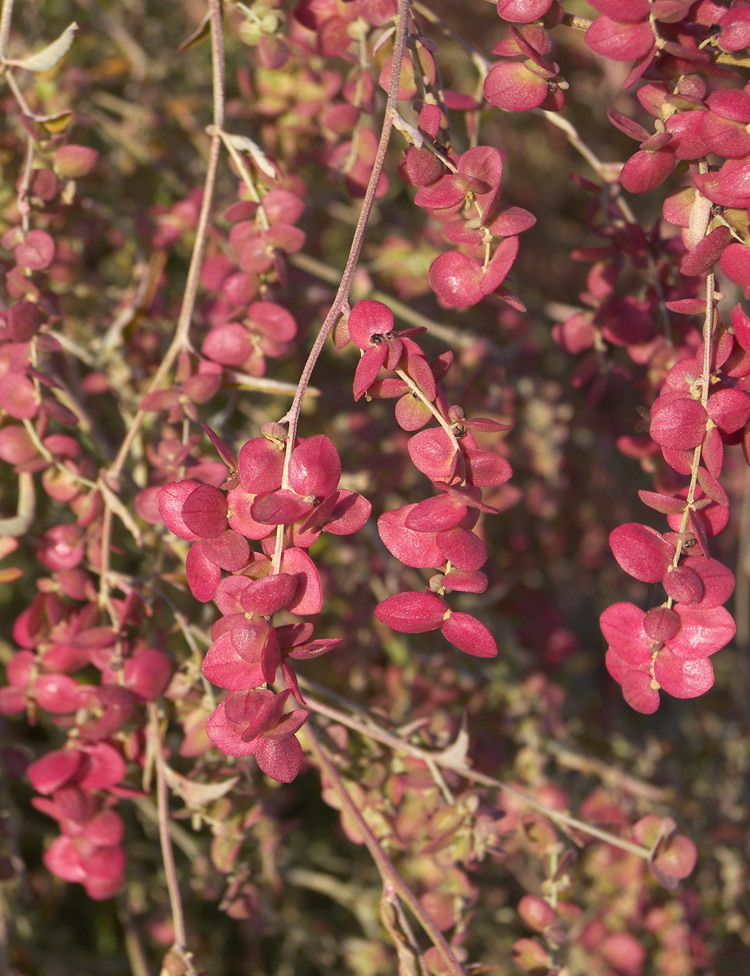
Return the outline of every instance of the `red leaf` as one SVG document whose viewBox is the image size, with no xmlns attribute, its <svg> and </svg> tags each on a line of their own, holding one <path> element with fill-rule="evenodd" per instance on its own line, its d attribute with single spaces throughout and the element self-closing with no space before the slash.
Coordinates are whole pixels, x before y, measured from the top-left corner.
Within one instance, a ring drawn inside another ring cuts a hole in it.
<svg viewBox="0 0 750 976">
<path fill-rule="evenodd" d="M 706 658 L 685 660 L 672 653 L 668 648 L 658 654 L 654 667 L 655 677 L 665 692 L 677 698 L 688 699 L 697 697 L 708 691 L 714 683 L 714 674 L 711 662 Z"/>
<path fill-rule="evenodd" d="M 588 47 L 597 54 L 614 61 L 633 61 L 647 55 L 654 46 L 654 37 L 650 23 L 646 21 L 627 24 L 600 15 L 586 31 L 585 40 Z"/>
<path fill-rule="evenodd" d="M 414 568 L 432 568 L 441 566 L 445 560 L 437 544 L 435 534 L 406 528 L 405 522 L 411 512 L 416 506 L 412 504 L 393 511 L 383 513 L 378 520 L 378 531 L 381 539 L 388 550 L 405 565 Z"/>
<path fill-rule="evenodd" d="M 692 569 L 683 564 L 667 572 L 662 581 L 666 594 L 676 602 L 694 605 L 700 601 L 704 594 L 704 587 L 700 576 Z"/>
<path fill-rule="evenodd" d="M 744 290 L 750 288 L 750 248 L 744 244 L 733 242 L 723 250 L 720 260 L 720 269 L 730 280 Z"/>
<path fill-rule="evenodd" d="M 204 484 L 196 488 L 186 497 L 181 510 L 181 516 L 184 523 L 190 531 L 195 533 L 201 538 L 215 538 L 225 531 L 227 526 L 227 501 L 224 493 L 212 485 Z"/>
<path fill-rule="evenodd" d="M 316 435 L 296 443 L 291 455 L 289 471 L 290 486 L 300 495 L 325 498 L 336 489 L 341 475 L 341 464 L 337 450 L 328 437 L 324 435 Z"/>
<path fill-rule="evenodd" d="M 46 269 L 52 262 L 55 255 L 55 243 L 50 234 L 45 231 L 36 229 L 29 232 L 21 242 L 15 246 L 15 255 L 17 263 L 21 266 L 36 271 Z"/>
<path fill-rule="evenodd" d="M 525 111 L 535 109 L 542 105 L 549 93 L 548 80 L 529 70 L 522 61 L 506 61 L 494 66 L 487 75 L 484 84 L 484 96 L 489 103 L 503 109 L 513 111 Z"/>
<path fill-rule="evenodd" d="M 446 588 L 461 592 L 484 593 L 488 586 L 488 578 L 485 573 L 477 571 L 471 572 L 467 572 L 460 570 L 451 570 L 451 572 L 442 577 L 442 583 Z"/>
<path fill-rule="evenodd" d="M 265 680 L 259 659 L 251 662 L 243 660 L 235 648 L 231 634 L 227 633 L 220 636 L 211 646 L 205 656 L 202 667 L 203 677 L 218 687 L 233 690 L 251 689 L 261 685 Z"/>
<path fill-rule="evenodd" d="M 473 572 L 481 568 L 488 558 L 487 550 L 483 542 L 473 533 L 462 527 L 456 527 L 449 530 L 439 532 L 436 537 L 436 541 L 445 560 L 449 562 L 458 569 L 467 572 Z"/>
<path fill-rule="evenodd" d="M 445 304 L 451 307 L 466 307 L 475 305 L 481 300 L 485 293 L 482 287 L 483 270 L 480 264 L 461 252 L 450 251 L 440 255 L 430 266 L 428 277 L 432 289 Z"/>
<path fill-rule="evenodd" d="M 446 493 L 422 501 L 413 506 L 406 516 L 404 523 L 406 528 L 419 532 L 435 532 L 453 528 L 458 525 L 467 514 L 467 507 Z"/>
<path fill-rule="evenodd" d="M 709 397 L 706 408 L 709 416 L 720 429 L 727 433 L 732 433 L 744 427 L 750 417 L 750 395 L 738 389 L 722 389 L 714 393 Z"/>
<path fill-rule="evenodd" d="M 246 538 L 233 530 L 228 529 L 216 538 L 203 540 L 200 545 L 204 555 L 222 569 L 232 572 L 238 572 L 247 564 L 250 556 L 250 548 Z"/>
<path fill-rule="evenodd" d="M 125 661 L 124 668 L 124 686 L 135 695 L 140 702 L 155 701 L 166 689 L 169 684 L 173 670 L 171 661 L 165 653 L 157 649 L 145 649 Z"/>
<path fill-rule="evenodd" d="M 553 0 L 498 0 L 497 9 L 499 17 L 503 20 L 510 22 L 527 24 L 543 18 L 552 4 Z"/>
<path fill-rule="evenodd" d="M 417 469 L 433 481 L 450 482 L 454 474 L 457 459 L 455 447 L 445 431 L 441 428 L 433 428 L 425 431 L 421 431 L 410 438 L 408 444 L 408 450 L 412 461 Z"/>
<path fill-rule="evenodd" d="M 600 627 L 609 646 L 626 664 L 638 667 L 645 664 L 649 664 L 652 656 L 650 639 L 643 628 L 644 612 L 631 603 L 620 602 L 609 607 L 600 615 Z"/>
<path fill-rule="evenodd" d="M 705 436 L 707 415 L 700 401 L 678 395 L 662 394 L 655 402 L 651 409 L 651 418 L 650 435 L 655 442 L 664 448 L 682 450 L 693 448 L 700 444 Z"/>
<path fill-rule="evenodd" d="M 244 590 L 241 597 L 241 603 L 244 609 L 249 613 L 265 616 L 271 616 L 288 606 L 296 594 L 298 580 L 287 573 L 280 573 L 253 581 Z"/>
<path fill-rule="evenodd" d="M 94 790 L 107 789 L 119 783 L 125 777 L 127 769 L 124 760 L 118 751 L 107 743 L 101 742 L 87 749 L 89 765 L 79 785 L 84 790 Z"/>
<path fill-rule="evenodd" d="M 735 625 L 730 613 L 721 606 L 706 610 L 696 609 L 692 606 L 677 605 L 676 610 L 681 618 L 682 623 L 679 633 L 666 645 L 675 656 L 683 660 L 694 660 L 710 656 L 725 646 L 735 635 Z"/>
<path fill-rule="evenodd" d="M 206 732 L 211 743 L 227 755 L 234 756 L 248 756 L 254 754 L 256 747 L 256 743 L 243 740 L 238 727 L 228 721 L 225 711 L 225 703 L 221 702 L 206 722 Z"/>
<path fill-rule="evenodd" d="M 35 418 L 39 407 L 38 396 L 33 383 L 25 374 L 17 372 L 12 372 L 4 374 L 0 386 L 0 407 L 13 418 L 21 420 Z"/>
<path fill-rule="evenodd" d="M 250 440 L 244 444 L 240 451 L 238 461 L 238 472 L 241 485 L 245 492 L 253 494 L 275 490 L 280 487 L 282 478 L 284 459 L 283 446 L 263 437 L 258 437 Z"/>
<path fill-rule="evenodd" d="M 201 536 L 187 526 L 182 517 L 182 508 L 187 498 L 196 488 L 200 487 L 200 483 L 195 481 L 187 480 L 185 481 L 168 483 L 159 490 L 158 501 L 158 508 L 162 519 L 169 530 L 179 537 L 191 541 L 199 541 Z"/>
<path fill-rule="evenodd" d="M 44 795 L 50 795 L 67 783 L 79 782 L 88 766 L 88 760 L 86 754 L 78 749 L 64 749 L 50 752 L 28 766 L 26 773 L 36 791 Z"/>
<path fill-rule="evenodd" d="M 691 603 L 692 608 L 698 610 L 707 610 L 723 605 L 729 598 L 734 590 L 735 578 L 732 572 L 725 566 L 717 560 L 702 556 L 691 556 L 682 563 L 680 568 L 696 573 L 702 585 L 702 595 L 695 601 Z"/>
<path fill-rule="evenodd" d="M 476 487 L 493 487 L 503 484 L 512 477 L 512 468 L 505 458 L 493 452 L 469 449 L 463 452 L 468 483 Z"/>
<path fill-rule="evenodd" d="M 724 249 L 731 239 L 731 232 L 728 226 L 721 225 L 702 238 L 695 248 L 688 252 L 682 260 L 679 271 L 685 276 L 695 276 L 704 274 L 711 268 L 720 257 Z"/>
<path fill-rule="evenodd" d="M 628 159 L 620 173 L 620 182 L 627 191 L 633 193 L 642 193 L 651 191 L 661 185 L 673 171 L 675 160 L 674 153 L 668 148 L 653 151 L 645 150 L 640 150 Z"/>
<path fill-rule="evenodd" d="M 256 496 L 251 508 L 251 516 L 256 522 L 274 525 L 285 524 L 303 519 L 313 510 L 314 502 L 298 494 L 290 489 L 279 489 L 272 492 L 264 492 Z"/>
<path fill-rule="evenodd" d="M 442 623 L 447 607 L 438 597 L 430 593 L 420 592 L 403 592 L 390 597 L 380 603 L 375 610 L 376 618 L 398 632 L 409 633 L 422 633 L 437 629 Z"/>
<path fill-rule="evenodd" d="M 256 762 L 261 770 L 272 779 L 285 783 L 291 783 L 297 776 L 301 768 L 303 760 L 303 753 L 298 740 L 293 735 L 282 740 L 262 739 L 255 753 Z"/>
<path fill-rule="evenodd" d="M 675 550 L 655 529 L 636 523 L 627 523 L 614 529 L 609 538 L 610 546 L 617 562 L 629 574 L 642 582 L 655 583 L 662 579 L 674 557 Z"/>
<path fill-rule="evenodd" d="M 379 345 L 368 348 L 361 357 L 357 366 L 353 383 L 353 394 L 356 402 L 361 398 L 375 380 L 386 359 L 388 351 L 386 342 Z"/>
<path fill-rule="evenodd" d="M 326 520 L 323 527 L 326 532 L 336 535 L 348 535 L 360 530 L 367 521 L 371 513 L 372 505 L 365 497 L 358 493 L 343 489 L 338 489 L 336 493 L 336 501 L 330 514 Z"/>
<path fill-rule="evenodd" d="M 468 614 L 460 612 L 453 612 L 442 624 L 441 630 L 444 636 L 453 644 L 466 653 L 477 657 L 488 658 L 496 656 L 498 652 L 497 646 L 494 638 L 490 632 L 479 620 Z"/>
<path fill-rule="evenodd" d="M 322 589 L 319 574 L 312 560 L 302 549 L 293 548 L 285 551 L 282 556 L 281 571 L 295 576 L 298 584 L 296 596 L 287 608 L 290 612 L 298 615 L 317 614 L 322 608 Z"/>
<path fill-rule="evenodd" d="M 351 310 L 348 321 L 349 333 L 350 337 L 361 349 L 366 350 L 372 345 L 371 339 L 374 335 L 385 336 L 393 331 L 394 321 L 393 315 L 389 308 L 381 302 L 370 300 L 361 300 L 355 304 Z"/>
<path fill-rule="evenodd" d="M 195 543 L 191 548 L 186 559 L 186 574 L 191 593 L 200 602 L 210 602 L 214 597 L 221 575 L 220 567 L 206 556 L 201 543 Z"/>
<path fill-rule="evenodd" d="M 653 714 L 658 708 L 660 703 L 658 691 L 653 688 L 650 675 L 640 670 L 629 670 L 623 676 L 621 683 L 623 696 L 628 704 L 636 711 L 642 714 Z"/>
</svg>

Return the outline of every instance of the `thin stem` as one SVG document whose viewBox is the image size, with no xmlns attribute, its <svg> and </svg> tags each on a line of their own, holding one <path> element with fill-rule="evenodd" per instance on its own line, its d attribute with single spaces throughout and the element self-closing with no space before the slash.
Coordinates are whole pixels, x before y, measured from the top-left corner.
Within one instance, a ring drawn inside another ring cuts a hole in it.
<svg viewBox="0 0 750 976">
<path fill-rule="evenodd" d="M 413 745 L 390 733 L 370 720 L 363 722 L 310 696 L 305 690 L 305 704 L 310 711 L 322 715 L 363 735 L 390 747 L 395 751 L 409 755 L 428 764 L 433 763 L 442 768 L 451 770 L 466 779 L 498 790 L 517 799 L 527 806 L 531 807 L 562 827 L 581 832 L 646 860 L 650 855 L 650 850 L 549 807 L 502 781 L 479 772 L 452 757 L 449 750 L 443 752 L 423 749 Z M 308 683 L 300 680 L 301 686 L 306 690 Z"/>
<path fill-rule="evenodd" d="M 3 0 L 0 12 L 0 59 L 4 59 L 8 56 L 11 24 L 13 10 L 14 0 Z"/>
<path fill-rule="evenodd" d="M 221 152 L 221 132 L 224 119 L 224 96 L 225 88 L 224 55 L 220 0 L 209 0 L 211 19 L 211 30 L 214 114 L 210 149 L 201 207 L 182 303 L 174 336 L 166 353 L 149 386 L 148 393 L 158 389 L 181 351 L 186 347 L 198 290 L 201 269 L 207 241 L 208 227 L 214 200 L 216 181 Z M 118 476 L 123 467 L 133 441 L 143 421 L 146 411 L 138 410 L 110 471 L 113 476 Z"/>
<path fill-rule="evenodd" d="M 381 876 L 386 890 L 391 887 L 413 914 L 442 956 L 452 976 L 466 976 L 464 969 L 459 964 L 447 942 L 429 915 L 403 879 L 371 830 L 358 806 L 347 789 L 334 765 L 309 724 L 304 727 L 304 735 L 321 771 L 330 782 L 338 795 L 344 809 L 356 824 Z"/>
<path fill-rule="evenodd" d="M 463 327 L 459 330 L 438 322 L 414 309 L 385 291 L 374 289 L 367 292 L 366 297 L 387 305 L 393 313 L 395 317 L 412 326 L 425 328 L 429 334 L 448 343 L 453 348 L 466 349 L 474 347 L 481 341 L 483 346 L 495 359 L 509 361 L 517 356 L 517 349 L 512 344 L 502 348 L 483 336 L 478 336 Z M 289 256 L 289 263 L 321 280 L 336 286 L 340 279 L 340 272 L 323 262 L 306 254 L 300 252 Z M 377 266 L 371 265 L 376 272 Z"/>
<path fill-rule="evenodd" d="M 445 432 L 456 452 L 460 455 L 461 448 L 451 425 L 440 412 L 419 387 L 406 372 L 400 369 L 395 369 L 394 372 L 409 386 L 411 393 L 419 399 L 426 406 Z"/>
<path fill-rule="evenodd" d="M 706 309 L 703 330 L 704 349 L 701 382 L 701 396 L 700 401 L 705 410 L 708 401 L 711 373 L 711 342 L 715 309 L 715 275 L 711 273 L 706 276 Z M 691 468 L 690 481 L 681 520 L 678 538 L 672 563 L 673 568 L 677 566 L 684 547 L 684 535 L 688 529 L 690 513 L 694 508 L 703 444 L 703 441 L 694 448 Z M 673 601 L 671 597 L 667 601 L 668 608 L 672 606 Z"/>
<path fill-rule="evenodd" d="M 161 735 L 158 705 L 150 702 L 148 706 L 149 720 L 149 728 L 148 733 L 151 739 L 151 750 L 154 758 L 156 773 L 156 787 L 159 837 L 173 924 L 175 947 L 189 964 L 188 973 L 192 976 L 197 976 L 196 972 L 186 955 L 187 938 L 183 910 L 170 834 L 169 800 L 164 757 L 164 747 Z"/>
<path fill-rule="evenodd" d="M 607 166 L 583 140 L 572 123 L 558 113 L 535 109 L 533 113 L 543 115 L 549 123 L 565 133 L 570 144 L 586 160 L 605 186 L 612 186 L 612 178 L 608 172 Z M 666 340 L 671 345 L 672 339 L 671 324 L 666 306 L 663 289 L 653 256 L 647 249 L 646 258 L 650 276 L 659 299 L 658 310 Z M 632 210 L 619 191 L 613 198 L 625 221 L 633 225 L 639 224 Z"/>
<path fill-rule="evenodd" d="M 349 293 L 360 255 L 368 222 L 371 215 L 377 188 L 382 171 L 393 125 L 393 117 L 396 110 L 398 89 L 408 24 L 409 0 L 398 0 L 397 21 L 391 77 L 386 108 L 379 141 L 364 199 L 353 237 L 348 258 L 334 300 L 322 324 L 301 374 L 292 405 L 280 422 L 287 423 L 288 427 L 282 483 L 282 488 L 289 488 L 289 464 L 296 436 L 302 402 L 315 366 L 326 341 L 338 318 L 347 305 Z M 277 574 L 280 570 L 283 541 L 283 533 L 277 532 L 272 571 Z"/>
</svg>

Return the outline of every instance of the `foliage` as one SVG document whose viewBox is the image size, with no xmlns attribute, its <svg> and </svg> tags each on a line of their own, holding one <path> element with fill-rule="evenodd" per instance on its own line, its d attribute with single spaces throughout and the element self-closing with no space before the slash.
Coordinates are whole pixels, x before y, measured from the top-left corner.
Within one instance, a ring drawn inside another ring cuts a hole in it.
<svg viewBox="0 0 750 976">
<path fill-rule="evenodd" d="M 3 0 L 0 10 L 3 108 L 0 339 L 0 542 L 2 593 L 3 910 L 0 969 L 11 974 L 101 973 L 460 976 L 481 972 L 617 976 L 735 975 L 750 966 L 746 852 L 750 619 L 750 235 L 750 5 L 744 0 L 478 0 L 460 9 L 439 0 L 312 0 L 186 4 L 178 12 L 90 1 L 75 12 Z"/>
</svg>

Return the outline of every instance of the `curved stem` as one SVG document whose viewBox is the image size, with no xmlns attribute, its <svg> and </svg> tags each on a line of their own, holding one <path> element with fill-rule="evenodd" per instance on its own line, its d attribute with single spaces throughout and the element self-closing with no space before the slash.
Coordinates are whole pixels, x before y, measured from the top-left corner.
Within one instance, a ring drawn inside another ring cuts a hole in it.
<svg viewBox="0 0 750 976">
<path fill-rule="evenodd" d="M 353 237 L 348 258 L 333 302 L 321 326 L 300 377 L 292 405 L 280 422 L 288 425 L 283 475 L 281 488 L 289 488 L 289 465 L 297 430 L 301 407 L 311 376 L 324 345 L 338 318 L 347 306 L 349 293 L 360 255 L 368 222 L 371 215 L 377 188 L 382 171 L 393 125 L 407 31 L 410 0 L 398 0 L 397 21 L 391 77 L 386 108 L 379 141 L 364 199 Z M 283 541 L 283 532 L 277 532 L 272 571 L 277 574 L 280 570 Z"/>
<path fill-rule="evenodd" d="M 304 726 L 304 734 L 317 763 L 321 771 L 333 786 L 346 812 L 356 824 L 381 876 L 387 894 L 390 887 L 411 911 L 442 956 L 451 976 L 466 976 L 447 942 L 433 921 L 397 870 L 368 825 L 361 811 L 350 794 L 324 748 L 318 740 L 309 723 Z"/>
<path fill-rule="evenodd" d="M 451 756 L 450 749 L 443 752 L 423 749 L 413 745 L 394 735 L 372 722 L 363 722 L 310 696 L 305 692 L 305 705 L 311 712 L 319 714 L 402 753 L 451 771 L 470 781 L 492 788 L 511 796 L 539 812 L 560 826 L 581 832 L 634 855 L 647 860 L 652 851 L 549 807 L 500 780 L 477 771 Z M 306 682 L 300 681 L 301 686 L 305 689 L 310 685 Z"/>
</svg>

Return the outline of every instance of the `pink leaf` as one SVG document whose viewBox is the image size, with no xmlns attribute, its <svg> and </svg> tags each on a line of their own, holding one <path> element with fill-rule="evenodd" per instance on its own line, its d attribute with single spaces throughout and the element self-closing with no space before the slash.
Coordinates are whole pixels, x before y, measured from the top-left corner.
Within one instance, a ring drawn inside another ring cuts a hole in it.
<svg viewBox="0 0 750 976">
<path fill-rule="evenodd" d="M 372 344 L 372 336 L 385 336 L 393 331 L 394 321 L 393 314 L 387 306 L 380 302 L 369 300 L 361 300 L 355 304 L 351 310 L 348 321 L 349 335 L 353 342 L 363 350 L 368 349 Z"/>
<path fill-rule="evenodd" d="M 358 493 L 343 489 L 338 489 L 336 493 L 336 500 L 332 510 L 323 527 L 326 532 L 336 535 L 348 535 L 360 530 L 367 521 L 371 513 L 372 505 L 365 497 Z"/>
<path fill-rule="evenodd" d="M 230 572 L 238 572 L 247 564 L 250 556 L 250 548 L 246 538 L 233 530 L 228 529 L 215 538 L 204 540 L 199 544 L 205 556 L 221 568 Z"/>
<path fill-rule="evenodd" d="M 189 588 L 196 600 L 206 603 L 213 599 L 219 582 L 221 578 L 221 571 L 219 565 L 205 555 L 202 543 L 195 543 L 188 553 L 186 560 L 186 572 Z"/>
<path fill-rule="evenodd" d="M 428 430 L 418 432 L 409 439 L 408 446 L 409 455 L 416 468 L 433 481 L 450 482 L 454 474 L 457 457 L 455 447 L 445 431 L 441 428 L 433 428 Z"/>
<path fill-rule="evenodd" d="M 444 636 L 452 643 L 467 654 L 478 657 L 487 658 L 496 656 L 498 652 L 497 646 L 494 638 L 490 632 L 479 620 L 468 614 L 460 612 L 453 612 L 442 624 L 441 630 Z"/>
<path fill-rule="evenodd" d="M 287 608 L 290 612 L 298 615 L 317 614 L 322 608 L 322 589 L 319 574 L 312 560 L 303 550 L 296 548 L 285 550 L 282 556 L 281 571 L 297 577 L 297 594 Z"/>
<path fill-rule="evenodd" d="M 638 667 L 651 661 L 651 641 L 643 628 L 644 612 L 631 603 L 620 602 L 609 607 L 600 615 L 600 626 L 605 639 L 612 650 L 628 664 Z"/>
<path fill-rule="evenodd" d="M 262 437 L 250 439 L 240 450 L 238 461 L 238 472 L 241 485 L 245 492 L 256 494 L 262 492 L 273 491 L 280 487 L 282 478 L 284 459 L 283 446 Z"/>
<path fill-rule="evenodd" d="M 47 268 L 53 261 L 55 254 L 55 243 L 50 234 L 43 230 L 36 229 L 28 232 L 22 242 L 15 246 L 15 255 L 17 263 L 21 266 L 37 271 Z"/>
<path fill-rule="evenodd" d="M 604 16 L 599 16 L 588 29 L 585 36 L 585 41 L 588 47 L 597 54 L 615 61 L 633 61 L 647 55 L 654 46 L 654 37 L 650 23 L 646 21 L 628 24 L 616 21 Z"/>
<path fill-rule="evenodd" d="M 458 526 L 451 529 L 439 532 L 436 538 L 437 544 L 445 560 L 450 562 L 455 568 L 467 572 L 473 572 L 481 568 L 488 558 L 487 550 L 483 542 L 473 533 L 464 528 Z"/>
<path fill-rule="evenodd" d="M 256 496 L 251 508 L 251 516 L 256 522 L 274 525 L 285 524 L 305 518 L 313 509 L 313 501 L 306 498 L 289 489 L 278 489 L 272 492 L 264 492 Z"/>
<path fill-rule="evenodd" d="M 444 558 L 433 533 L 412 530 L 406 527 L 406 519 L 416 506 L 412 504 L 393 511 L 383 513 L 378 520 L 378 531 L 381 539 L 388 550 L 405 565 L 415 568 L 433 568 L 443 565 Z"/>
<path fill-rule="evenodd" d="M 124 686 L 135 695 L 140 702 L 155 701 L 166 689 L 170 681 L 173 669 L 171 660 L 164 652 L 157 649 L 146 649 L 127 659 L 124 666 Z"/>
<path fill-rule="evenodd" d="M 702 442 L 706 432 L 707 413 L 700 402 L 689 397 L 684 397 L 677 394 L 669 395 L 662 394 L 655 402 L 651 409 L 651 419 L 650 434 L 653 440 L 662 447 L 677 450 L 685 450 L 695 447 Z"/>
<path fill-rule="evenodd" d="M 462 452 L 466 466 L 467 482 L 476 487 L 493 487 L 503 484 L 512 477 L 512 468 L 505 458 L 493 452 L 470 449 Z"/>
<path fill-rule="evenodd" d="M 677 698 L 688 699 L 697 697 L 705 693 L 714 685 L 714 674 L 711 662 L 706 658 L 685 660 L 673 653 L 667 648 L 658 654 L 654 667 L 654 674 L 656 679 L 665 692 Z"/>
<path fill-rule="evenodd" d="M 286 573 L 280 573 L 253 581 L 243 591 L 241 601 L 243 608 L 249 613 L 265 616 L 270 616 L 289 606 L 296 593 L 298 584 L 297 578 Z"/>
<path fill-rule="evenodd" d="M 359 401 L 375 380 L 386 359 L 388 351 L 386 342 L 379 345 L 368 348 L 361 357 L 357 366 L 353 383 L 353 393 L 355 401 Z"/>
<path fill-rule="evenodd" d="M 722 389 L 714 393 L 709 397 L 706 408 L 709 416 L 720 429 L 727 433 L 732 433 L 744 427 L 750 417 L 750 395 L 738 389 Z"/>
<path fill-rule="evenodd" d="M 653 688 L 650 676 L 641 670 L 630 670 L 624 674 L 621 684 L 623 695 L 627 703 L 636 711 L 642 714 L 653 714 L 658 708 L 660 703 L 658 691 Z"/>
<path fill-rule="evenodd" d="M 643 582 L 654 583 L 662 580 L 674 556 L 674 548 L 654 529 L 638 523 L 626 523 L 613 530 L 609 538 L 610 546 L 617 562 L 630 575 Z"/>
<path fill-rule="evenodd" d="M 341 475 L 341 464 L 337 450 L 329 438 L 324 435 L 317 435 L 296 443 L 290 459 L 289 476 L 290 485 L 299 495 L 325 498 L 336 489 Z"/>
<path fill-rule="evenodd" d="M 447 610 L 446 605 L 434 594 L 423 592 L 403 592 L 390 597 L 380 603 L 375 610 L 376 618 L 398 632 L 409 633 L 420 633 L 435 630 L 440 626 Z"/>
<path fill-rule="evenodd" d="M 446 493 L 419 502 L 411 508 L 404 521 L 405 527 L 418 532 L 435 532 L 453 528 L 458 525 L 467 514 L 466 506 Z"/>
<path fill-rule="evenodd" d="M 285 783 L 291 783 L 299 773 L 303 762 L 303 753 L 299 742 L 294 735 L 281 740 L 265 739 L 261 740 L 255 753 L 256 762 L 261 770 L 272 779 Z"/>
<path fill-rule="evenodd" d="M 549 87 L 546 79 L 528 69 L 522 61 L 504 61 L 494 66 L 487 75 L 484 84 L 484 97 L 491 104 L 503 109 L 513 111 L 525 111 L 535 109 L 542 105 L 549 93 Z"/>
<path fill-rule="evenodd" d="M 429 282 L 437 296 L 449 307 L 464 307 L 476 305 L 485 294 L 482 287 L 483 274 L 481 265 L 461 252 L 451 251 L 442 254 L 432 262 L 428 274 Z"/>
<path fill-rule="evenodd" d="M 699 577 L 702 588 L 702 592 L 698 600 L 691 603 L 692 608 L 698 610 L 709 610 L 722 605 L 728 600 L 734 590 L 735 580 L 733 573 L 717 560 L 702 556 L 691 556 L 684 561 L 679 568 L 693 572 Z"/>
<path fill-rule="evenodd" d="M 181 516 L 184 523 L 190 531 L 195 533 L 201 538 L 214 538 L 224 532 L 227 526 L 227 502 L 225 494 L 212 485 L 205 484 L 196 488 L 186 497 L 181 510 Z"/>
<path fill-rule="evenodd" d="M 706 610 L 696 609 L 692 606 L 677 605 L 676 610 L 681 617 L 682 625 L 676 637 L 669 641 L 668 648 L 679 658 L 685 660 L 693 660 L 710 656 L 725 646 L 735 635 L 735 624 L 729 612 L 721 606 Z"/>
<path fill-rule="evenodd" d="M 234 756 L 248 756 L 254 754 L 257 743 L 244 741 L 237 726 L 228 721 L 225 711 L 225 703 L 221 702 L 206 722 L 206 732 L 211 743 L 227 755 Z"/>
<path fill-rule="evenodd" d="M 28 766 L 26 773 L 35 789 L 43 795 L 50 795 L 67 783 L 79 782 L 88 766 L 88 759 L 85 753 L 78 749 L 64 749 L 50 752 Z"/>
<path fill-rule="evenodd" d="M 206 654 L 202 667 L 203 676 L 217 687 L 233 690 L 251 689 L 260 685 L 266 680 L 260 665 L 260 654 L 255 661 L 245 661 L 236 650 L 231 634 L 225 633 L 213 643 Z"/>
<path fill-rule="evenodd" d="M 158 501 L 158 507 L 161 517 L 168 529 L 181 538 L 191 541 L 199 541 L 201 536 L 187 526 L 182 517 L 182 508 L 187 498 L 196 488 L 200 487 L 200 482 L 187 480 L 185 481 L 168 483 L 159 490 Z"/>
</svg>

